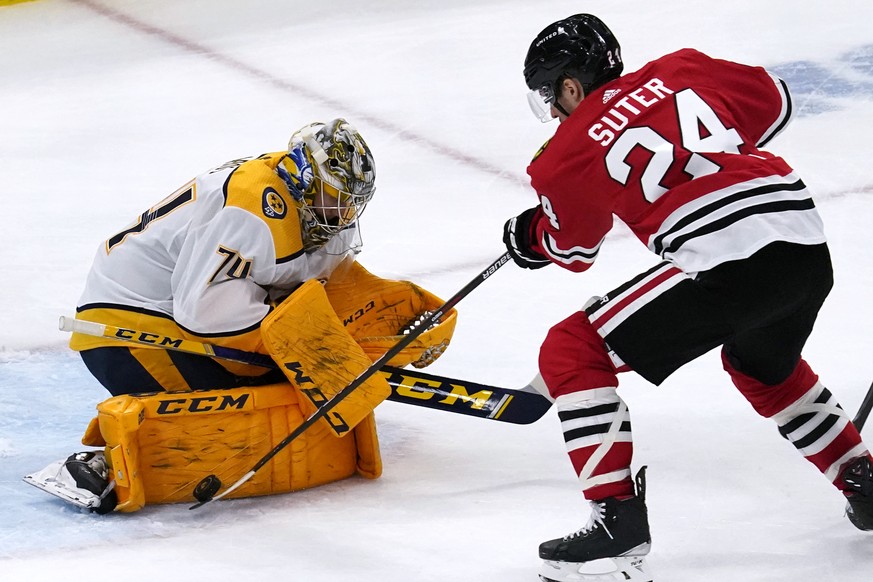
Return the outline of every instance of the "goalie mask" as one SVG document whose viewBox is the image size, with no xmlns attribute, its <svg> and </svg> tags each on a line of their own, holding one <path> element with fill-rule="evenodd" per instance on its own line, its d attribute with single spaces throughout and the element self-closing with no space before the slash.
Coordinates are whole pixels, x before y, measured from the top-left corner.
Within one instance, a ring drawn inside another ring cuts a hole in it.
<svg viewBox="0 0 873 582">
<path fill-rule="evenodd" d="M 344 119 L 335 119 L 327 123 L 312 123 L 295 132 L 289 141 L 288 152 L 281 167 L 289 173 L 287 177 L 282 175 L 298 205 L 302 228 L 304 248 L 310 250 L 318 249 L 339 232 L 354 225 L 375 192 L 375 174 L 374 161 L 370 150 L 357 130 Z"/>
</svg>

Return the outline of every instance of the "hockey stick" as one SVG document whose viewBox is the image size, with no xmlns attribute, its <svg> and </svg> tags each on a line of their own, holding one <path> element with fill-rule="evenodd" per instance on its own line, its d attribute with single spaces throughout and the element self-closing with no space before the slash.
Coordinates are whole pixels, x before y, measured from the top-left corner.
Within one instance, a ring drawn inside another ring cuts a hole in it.
<svg viewBox="0 0 873 582">
<path fill-rule="evenodd" d="M 552 403 L 537 388 L 537 383 L 541 381 L 538 375 L 522 389 L 512 389 L 430 374 L 415 370 L 399 368 L 385 365 L 379 372 L 387 381 L 392 391 L 387 400 L 401 403 L 514 424 L 530 424 L 540 419 L 550 408 Z M 252 352 L 126 328 L 61 316 L 58 324 L 61 330 L 198 355 L 275 369 L 280 368 L 273 360 L 264 354 Z"/>
<path fill-rule="evenodd" d="M 510 253 L 506 252 L 459 291 L 442 306 L 414 325 L 405 336 L 342 390 L 327 401 L 261 459 L 245 474 L 222 493 L 214 495 L 222 487 L 219 478 L 213 474 L 206 477 L 195 487 L 194 496 L 199 502 L 188 509 L 196 509 L 214 500 L 221 499 L 244 484 L 275 456 L 313 424 L 325 416 L 359 386 L 380 369 L 392 358 L 434 323 L 438 321 L 459 302 L 501 267 L 511 259 Z"/>
<path fill-rule="evenodd" d="M 873 382 L 868 390 L 856 416 L 853 422 L 859 432 L 861 431 L 873 407 Z"/>
</svg>

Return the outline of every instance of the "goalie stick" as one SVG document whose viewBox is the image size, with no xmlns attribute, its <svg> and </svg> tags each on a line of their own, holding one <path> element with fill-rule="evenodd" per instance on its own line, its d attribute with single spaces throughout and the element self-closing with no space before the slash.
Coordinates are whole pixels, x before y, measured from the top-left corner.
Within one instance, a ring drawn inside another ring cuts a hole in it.
<svg viewBox="0 0 873 582">
<path fill-rule="evenodd" d="M 390 401 L 497 421 L 518 424 L 530 424 L 540 419 L 549 409 L 552 403 L 542 392 L 544 388 L 538 375 L 526 386 L 520 389 L 510 389 L 385 365 L 379 371 L 391 386 Z M 280 367 L 267 355 L 153 333 L 60 316 L 59 329 L 67 331 L 199 355 L 274 369 Z"/>
</svg>

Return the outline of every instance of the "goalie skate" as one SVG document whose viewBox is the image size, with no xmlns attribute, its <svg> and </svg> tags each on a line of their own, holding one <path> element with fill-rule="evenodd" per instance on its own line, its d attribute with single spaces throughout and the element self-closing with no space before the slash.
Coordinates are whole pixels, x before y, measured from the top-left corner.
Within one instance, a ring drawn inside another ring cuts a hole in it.
<svg viewBox="0 0 873 582">
<path fill-rule="evenodd" d="M 114 481 L 107 481 L 108 471 L 102 452 L 86 452 L 73 454 L 67 459 L 54 462 L 42 470 L 24 476 L 23 481 L 75 506 L 102 514 L 112 511 L 118 502 L 114 489 Z"/>
<path fill-rule="evenodd" d="M 539 574 L 541 582 L 652 582 L 653 578 L 648 572 L 644 556 L 627 556 L 623 557 L 604 558 L 587 562 L 578 563 L 568 562 L 544 561 Z"/>
</svg>

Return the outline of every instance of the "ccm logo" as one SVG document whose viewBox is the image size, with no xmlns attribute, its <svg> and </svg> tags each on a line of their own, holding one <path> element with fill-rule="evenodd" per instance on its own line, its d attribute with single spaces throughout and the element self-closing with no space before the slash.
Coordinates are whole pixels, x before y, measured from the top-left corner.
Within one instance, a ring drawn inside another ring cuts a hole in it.
<svg viewBox="0 0 873 582">
<path fill-rule="evenodd" d="M 213 396 L 161 400 L 157 408 L 157 414 L 162 415 L 178 414 L 183 412 L 196 413 L 215 411 L 223 411 L 229 409 L 244 409 L 250 395 L 249 393 L 244 393 L 235 398 L 231 395 Z"/>
<path fill-rule="evenodd" d="M 364 307 L 358 309 L 343 320 L 343 326 L 347 326 L 355 321 L 371 310 L 375 307 L 375 303 L 373 301 L 369 301 Z"/>
</svg>

